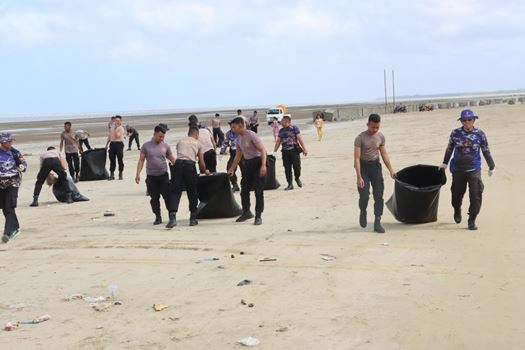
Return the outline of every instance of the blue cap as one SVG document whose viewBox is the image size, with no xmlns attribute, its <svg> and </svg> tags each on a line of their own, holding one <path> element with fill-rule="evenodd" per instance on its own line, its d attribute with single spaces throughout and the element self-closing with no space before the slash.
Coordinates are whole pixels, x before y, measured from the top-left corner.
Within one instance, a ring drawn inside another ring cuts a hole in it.
<svg viewBox="0 0 525 350">
<path fill-rule="evenodd" d="M 1 144 L 13 141 L 13 139 L 12 134 L 11 134 L 7 132 L 2 132 L 4 133 L 0 133 L 0 144 Z"/>
<path fill-rule="evenodd" d="M 458 120 L 469 119 L 476 119 L 478 118 L 473 111 L 469 109 L 466 109 L 461 112 L 460 117 Z"/>
</svg>

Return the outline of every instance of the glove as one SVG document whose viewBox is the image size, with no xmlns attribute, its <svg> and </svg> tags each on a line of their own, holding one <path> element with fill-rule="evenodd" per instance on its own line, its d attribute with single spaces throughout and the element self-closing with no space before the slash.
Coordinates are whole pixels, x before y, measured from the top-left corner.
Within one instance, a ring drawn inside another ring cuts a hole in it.
<svg viewBox="0 0 525 350">
<path fill-rule="evenodd" d="M 488 172 L 488 176 L 491 177 L 494 173 L 494 169 L 490 170 L 489 168 Z"/>
<path fill-rule="evenodd" d="M 26 167 L 22 164 L 21 163 L 18 167 L 18 169 L 20 172 L 24 172 L 26 169 Z"/>
<path fill-rule="evenodd" d="M 445 163 L 441 163 L 443 164 L 439 165 L 439 168 L 445 170 L 446 169 L 448 165 Z"/>
</svg>

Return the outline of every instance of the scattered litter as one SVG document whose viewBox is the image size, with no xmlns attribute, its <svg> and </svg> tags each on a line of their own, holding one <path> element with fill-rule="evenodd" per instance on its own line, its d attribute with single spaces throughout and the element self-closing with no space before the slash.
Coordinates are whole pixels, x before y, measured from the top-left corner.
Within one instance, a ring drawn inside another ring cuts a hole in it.
<svg viewBox="0 0 525 350">
<path fill-rule="evenodd" d="M 34 305 L 30 304 L 20 303 L 19 304 L 15 304 L 9 305 L 8 309 L 15 309 L 19 310 L 27 307 L 31 307 Z"/>
<path fill-rule="evenodd" d="M 205 257 L 207 258 L 203 258 L 202 261 L 217 261 L 220 259 L 216 257 Z"/>
<path fill-rule="evenodd" d="M 243 305 L 247 305 L 247 304 L 244 299 L 241 299 L 241 304 Z"/>
<path fill-rule="evenodd" d="M 160 304 L 153 304 L 153 309 L 157 312 L 161 311 L 169 307 L 168 305 Z"/>
<path fill-rule="evenodd" d="M 389 243 L 387 242 L 382 243 L 383 246 L 389 246 Z"/>
<path fill-rule="evenodd" d="M 236 285 L 239 286 L 243 286 L 248 285 L 253 283 L 251 282 L 253 281 L 249 280 L 246 279 L 241 281 Z"/>
<path fill-rule="evenodd" d="M 119 306 L 123 304 L 122 301 L 116 301 L 115 300 L 114 305 Z"/>
<path fill-rule="evenodd" d="M 248 306 L 249 308 L 253 308 L 255 306 L 254 303 L 249 303 Z"/>
<path fill-rule="evenodd" d="M 217 269 L 225 269 L 225 267 L 221 265 L 217 266 Z"/>
<path fill-rule="evenodd" d="M 287 232 L 292 232 L 292 230 L 290 229 L 288 229 Z"/>
<path fill-rule="evenodd" d="M 99 296 L 97 297 L 83 297 L 82 299 L 87 302 L 89 303 L 93 303 L 102 302 L 107 301 L 105 300 L 109 299 L 103 296 Z"/>
<path fill-rule="evenodd" d="M 31 320 L 26 320 L 20 321 L 20 324 L 38 324 L 47 321 L 51 319 L 51 316 L 46 314 L 47 315 L 43 315 Z"/>
<path fill-rule="evenodd" d="M 262 258 L 264 259 L 260 259 L 259 262 L 270 262 L 277 261 L 277 259 L 275 258 Z"/>
<path fill-rule="evenodd" d="M 105 328 L 102 326 L 97 326 L 96 329 L 99 330 Z"/>
<path fill-rule="evenodd" d="M 76 300 L 80 300 L 84 298 L 85 297 L 81 294 L 72 294 L 74 295 L 70 295 L 70 296 L 65 298 L 64 300 L 69 302 L 70 301 Z"/>
<path fill-rule="evenodd" d="M 231 254 L 231 257 L 232 259 L 236 257 L 235 256 L 234 254 Z"/>
<path fill-rule="evenodd" d="M 90 219 L 94 222 L 102 222 L 105 220 L 103 219 L 98 217 L 94 217 Z"/>
<path fill-rule="evenodd" d="M 279 328 L 275 331 L 278 332 L 282 332 L 280 333 L 284 332 L 287 332 L 289 330 L 288 327 L 283 327 Z"/>
<path fill-rule="evenodd" d="M 19 323 L 15 322 L 16 323 L 9 322 L 4 326 L 4 330 L 7 331 L 13 331 L 19 328 Z"/>
<path fill-rule="evenodd" d="M 260 341 L 257 339 L 252 337 L 248 337 L 243 339 L 237 342 L 244 346 L 249 346 L 247 347 L 255 346 L 260 344 Z"/>
<path fill-rule="evenodd" d="M 181 318 L 175 317 L 169 317 L 170 320 L 175 321 L 177 321 Z"/>
<path fill-rule="evenodd" d="M 336 257 L 328 254 L 321 254 L 323 260 L 328 261 L 332 261 L 336 259 Z"/>
<path fill-rule="evenodd" d="M 107 311 L 111 306 L 113 304 L 109 303 L 90 303 L 89 306 L 93 308 L 95 310 L 101 312 Z"/>
<path fill-rule="evenodd" d="M 115 295 L 118 288 L 118 286 L 116 284 L 112 283 L 107 287 L 109 294 L 110 292 L 111 299 L 115 299 Z"/>
<path fill-rule="evenodd" d="M 409 266 L 416 267 L 424 267 L 424 265 L 422 264 L 417 265 L 419 264 L 412 264 Z"/>
<path fill-rule="evenodd" d="M 245 254 L 243 250 L 242 252 L 241 250 L 240 255 L 244 255 Z"/>
<path fill-rule="evenodd" d="M 108 209 L 107 208 L 104 212 L 104 216 L 107 217 L 115 216 L 115 214 L 112 210 Z"/>
</svg>

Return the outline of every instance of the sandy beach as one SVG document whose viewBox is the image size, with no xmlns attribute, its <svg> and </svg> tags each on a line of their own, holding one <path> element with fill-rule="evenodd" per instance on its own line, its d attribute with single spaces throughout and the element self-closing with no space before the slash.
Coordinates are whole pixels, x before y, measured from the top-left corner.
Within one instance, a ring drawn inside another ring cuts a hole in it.
<svg viewBox="0 0 525 350">
<path fill-rule="evenodd" d="M 476 233 L 453 223 L 449 182 L 441 191 L 438 222 L 420 225 L 399 224 L 385 207 L 384 225 L 388 233 L 381 235 L 359 227 L 353 156 L 353 138 L 365 128 L 365 119 L 326 123 L 325 140 L 317 142 L 313 126 L 303 118 L 299 123 L 310 153 L 302 162 L 304 187 L 290 192 L 279 189 L 266 192 L 262 227 L 235 223 L 233 219 L 201 220 L 197 227 L 188 227 L 187 197 L 182 197 L 177 227 L 171 230 L 152 225 L 153 219 L 144 183 L 134 184 L 134 174 L 139 153 L 135 150 L 125 153 L 124 181 L 79 182 L 78 187 L 92 201 L 68 205 L 57 202 L 48 186 L 44 186 L 38 208 L 29 208 L 38 166 L 38 155 L 49 141 L 47 137 L 31 142 L 21 136 L 15 147 L 28 154 L 29 167 L 20 191 L 17 211 L 23 232 L 7 244 L 0 245 L 0 322 L 20 321 L 49 313 L 51 320 L 36 325 L 23 325 L 13 332 L 0 331 L 0 349 L 240 349 L 239 340 L 249 336 L 259 339 L 258 349 L 524 349 L 525 333 L 521 324 L 525 310 L 525 239 L 521 223 L 525 209 L 517 200 L 525 190 L 519 174 L 525 170 L 523 128 L 525 124 L 525 104 L 473 107 L 480 117 L 476 125 L 486 132 L 496 165 L 495 175 L 489 178 L 483 163 L 484 199 Z M 382 128 L 392 163 L 397 170 L 416 164 L 440 165 L 451 129 L 458 127 L 459 108 L 429 112 L 383 115 Z M 112 305 L 105 311 L 95 311 L 86 300 L 64 301 L 70 295 L 107 296 L 110 283 L 118 287 L 113 297 L 123 305 Z M 267 151 L 274 147 L 268 126 L 261 126 Z M 391 196 L 394 184 L 383 167 L 385 178 L 385 200 Z M 174 146 L 184 130 L 180 128 L 166 135 L 167 142 Z M 282 185 L 285 181 L 281 157 L 277 154 L 277 176 Z M 140 126 L 142 142 L 149 140 L 148 125 Z M 154 302 L 169 306 L 161 312 L 153 311 Z M 102 130 L 93 140 L 96 145 L 102 145 Z M 114 210 L 116 217 L 103 217 L 105 209 Z M 220 158 L 218 168 L 225 169 L 227 157 Z M 237 286 L 244 278 L 252 281 L 251 285 Z M 336 257 L 331 261 L 322 260 L 322 253 Z M 267 257 L 277 261 L 260 262 Z"/>
</svg>

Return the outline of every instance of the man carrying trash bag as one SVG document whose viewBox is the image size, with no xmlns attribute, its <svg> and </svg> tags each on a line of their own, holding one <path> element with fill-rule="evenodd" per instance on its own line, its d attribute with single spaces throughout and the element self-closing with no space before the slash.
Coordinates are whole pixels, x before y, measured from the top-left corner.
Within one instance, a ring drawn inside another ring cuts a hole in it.
<svg viewBox="0 0 525 350">
<path fill-rule="evenodd" d="M 454 209 L 454 221 L 459 224 L 462 220 L 461 205 L 468 184 L 470 201 L 468 224 L 468 230 L 477 230 L 477 226 L 475 221 L 480 211 L 482 200 L 482 194 L 484 187 L 481 177 L 481 162 L 480 151 L 481 151 L 489 167 L 488 175 L 492 176 L 495 166 L 494 161 L 490 152 L 486 135 L 482 130 L 474 127 L 475 119 L 479 119 L 472 110 L 466 109 L 462 111 L 458 120 L 463 126 L 453 130 L 450 136 L 448 145 L 445 152 L 443 163 L 439 168 L 446 169 L 449 161 L 453 155 L 450 165 L 450 170 L 452 174 L 452 184 L 451 188 L 452 196 L 452 205 Z"/>
<path fill-rule="evenodd" d="M 367 225 L 367 209 L 369 198 L 371 184 L 373 190 L 375 219 L 374 224 L 374 231 L 377 233 L 385 233 L 385 230 L 381 224 L 381 217 L 383 213 L 384 203 L 383 197 L 384 189 L 384 181 L 382 173 L 382 169 L 379 157 L 380 155 L 389 171 L 392 178 L 396 178 L 396 172 L 392 167 L 385 146 L 385 137 L 379 130 L 381 121 L 381 117 L 377 114 L 371 114 L 368 119 L 367 130 L 359 134 L 356 138 L 354 144 L 354 165 L 357 177 L 357 183 L 359 195 L 359 203 L 360 213 L 359 222 L 361 227 L 365 228 Z"/>
</svg>

